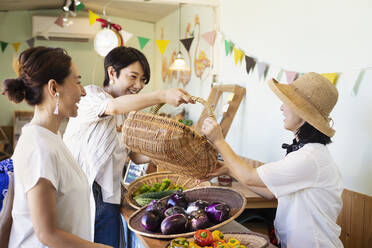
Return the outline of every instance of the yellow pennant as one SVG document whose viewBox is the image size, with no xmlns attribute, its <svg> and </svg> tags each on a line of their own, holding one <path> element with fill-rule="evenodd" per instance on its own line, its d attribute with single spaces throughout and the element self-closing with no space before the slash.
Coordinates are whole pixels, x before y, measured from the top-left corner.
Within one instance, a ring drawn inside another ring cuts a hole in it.
<svg viewBox="0 0 372 248">
<path fill-rule="evenodd" d="M 17 43 L 12 43 L 12 45 L 15 51 L 18 52 L 19 47 L 21 44 L 21 42 L 15 42 Z"/>
<path fill-rule="evenodd" d="M 169 40 L 156 40 L 156 43 L 161 54 L 162 56 L 167 47 L 169 43 Z"/>
<path fill-rule="evenodd" d="M 92 25 L 96 22 L 96 19 L 100 18 L 98 15 L 93 12 L 94 11 L 89 10 L 89 24 Z"/>
<path fill-rule="evenodd" d="M 239 64 L 238 63 L 239 61 L 240 63 L 242 59 L 244 55 L 244 54 L 241 50 L 234 47 L 233 49 L 234 51 L 234 57 L 235 65 Z"/>
<path fill-rule="evenodd" d="M 338 74 L 336 73 L 323 73 L 320 75 L 322 75 L 327 78 L 327 79 L 331 81 L 331 83 L 335 85 L 336 87 L 338 76 Z"/>
</svg>

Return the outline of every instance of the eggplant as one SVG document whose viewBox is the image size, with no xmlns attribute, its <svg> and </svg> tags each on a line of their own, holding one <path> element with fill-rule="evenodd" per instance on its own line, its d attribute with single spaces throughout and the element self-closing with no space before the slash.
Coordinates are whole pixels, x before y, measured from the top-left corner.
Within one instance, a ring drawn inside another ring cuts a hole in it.
<svg viewBox="0 0 372 248">
<path fill-rule="evenodd" d="M 166 235 L 169 234 L 173 234 L 184 233 L 187 229 L 188 224 L 188 220 L 186 216 L 182 214 L 174 214 L 176 215 L 169 216 L 164 219 L 161 223 L 161 232 Z"/>
<path fill-rule="evenodd" d="M 148 210 L 150 211 L 146 211 L 144 215 L 141 218 L 141 224 L 143 228 L 149 231 L 156 232 L 159 228 L 162 222 L 162 215 L 159 211 L 155 210 Z"/>
<path fill-rule="evenodd" d="M 205 210 L 209 205 L 209 203 L 205 201 L 201 200 L 198 200 L 189 204 L 186 210 L 186 213 L 190 215 L 192 212 L 200 210 L 205 211 Z"/>
<path fill-rule="evenodd" d="M 221 203 L 213 203 L 206 208 L 206 212 L 210 220 L 215 223 L 220 223 L 228 219 L 230 214 L 230 208 L 227 204 Z"/>
<path fill-rule="evenodd" d="M 155 210 L 160 212 L 160 213 L 164 215 L 165 209 L 166 211 L 166 206 L 165 202 L 158 200 L 152 200 L 146 208 L 145 211 Z"/>
<path fill-rule="evenodd" d="M 206 212 L 202 210 L 198 210 L 191 213 L 189 221 L 190 222 L 189 227 L 191 231 L 195 231 L 199 229 L 204 229 L 212 225 L 211 224 L 211 223 Z"/>
<path fill-rule="evenodd" d="M 179 206 L 186 209 L 188 203 L 184 194 L 182 190 L 183 189 L 180 189 L 174 194 L 170 196 L 167 202 L 167 208 L 177 206 Z"/>
<path fill-rule="evenodd" d="M 166 217 L 171 216 L 177 214 L 182 214 L 186 215 L 184 208 L 183 208 L 179 206 L 176 206 L 169 208 L 165 210 L 164 214 Z"/>
</svg>

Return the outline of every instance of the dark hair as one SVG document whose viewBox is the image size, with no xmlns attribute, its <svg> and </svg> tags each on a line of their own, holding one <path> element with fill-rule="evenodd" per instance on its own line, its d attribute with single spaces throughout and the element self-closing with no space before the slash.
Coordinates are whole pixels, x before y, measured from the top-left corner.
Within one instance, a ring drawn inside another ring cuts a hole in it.
<svg viewBox="0 0 372 248">
<path fill-rule="evenodd" d="M 319 143 L 325 145 L 329 144 L 332 142 L 330 137 L 324 134 L 315 128 L 307 122 L 306 122 L 297 130 L 296 134 L 301 143 L 305 144 L 308 143 Z"/>
<path fill-rule="evenodd" d="M 103 86 L 108 86 L 110 79 L 107 70 L 108 66 L 113 66 L 118 78 L 121 70 L 126 67 L 138 61 L 141 65 L 143 69 L 146 80 L 146 85 L 150 79 L 150 67 L 148 62 L 144 54 L 140 51 L 134 48 L 130 47 L 125 47 L 117 47 L 111 50 L 106 56 L 104 60 L 105 79 L 104 80 Z"/>
<path fill-rule="evenodd" d="M 19 77 L 15 79 L 7 79 L 3 81 L 3 94 L 8 96 L 8 99 L 17 103 L 26 100 L 28 104 L 33 105 L 41 104 L 42 98 L 42 94 L 44 85 L 47 84 L 50 79 L 54 79 L 57 83 L 62 85 L 66 77 L 70 74 L 71 58 L 66 51 L 60 48 L 40 47 L 29 48 L 21 53 L 18 60 L 18 71 Z"/>
</svg>

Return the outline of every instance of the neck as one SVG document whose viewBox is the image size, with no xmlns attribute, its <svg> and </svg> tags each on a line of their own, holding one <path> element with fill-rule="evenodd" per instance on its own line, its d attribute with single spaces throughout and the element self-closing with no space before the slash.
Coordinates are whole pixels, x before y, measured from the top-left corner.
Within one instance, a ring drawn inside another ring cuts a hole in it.
<svg viewBox="0 0 372 248">
<path fill-rule="evenodd" d="M 40 106 L 36 106 L 34 112 L 34 116 L 30 123 L 34 125 L 38 125 L 43 127 L 47 129 L 56 134 L 58 134 L 58 130 L 61 123 L 64 118 L 53 114 L 53 111 L 45 107 Z"/>
<path fill-rule="evenodd" d="M 115 91 L 111 85 L 107 85 L 109 86 L 104 86 L 103 90 L 112 96 L 112 97 L 116 98 L 118 96 L 115 92 Z"/>
</svg>

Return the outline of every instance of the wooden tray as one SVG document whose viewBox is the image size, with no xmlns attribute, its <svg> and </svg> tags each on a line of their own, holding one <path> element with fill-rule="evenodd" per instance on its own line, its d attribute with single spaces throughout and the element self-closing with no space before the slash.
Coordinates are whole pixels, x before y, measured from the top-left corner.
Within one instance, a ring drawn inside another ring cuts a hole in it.
<svg viewBox="0 0 372 248">
<path fill-rule="evenodd" d="M 127 193 L 125 194 L 125 198 L 129 205 L 135 209 L 139 209 L 141 208 L 132 197 L 133 193 L 144 183 L 151 185 L 155 183 L 161 183 L 162 180 L 168 178 L 171 182 L 181 186 L 187 189 L 190 189 L 198 187 L 204 187 L 212 185 L 210 182 L 199 182 L 193 178 L 188 177 L 183 175 L 179 175 L 171 172 L 157 172 L 159 173 L 154 173 L 138 178 L 129 184 L 127 188 Z"/>
<path fill-rule="evenodd" d="M 209 187 L 204 187 L 192 189 L 184 191 L 185 194 L 188 201 L 204 200 L 210 202 L 223 202 L 229 205 L 230 209 L 230 218 L 225 221 L 215 225 L 206 229 L 213 230 L 218 228 L 230 222 L 236 218 L 242 213 L 245 208 L 246 203 L 246 199 L 243 194 L 236 190 L 225 187 L 211 186 Z M 146 206 L 141 208 L 135 212 L 129 217 L 128 222 L 128 226 L 131 230 L 137 234 L 153 238 L 168 239 L 172 239 L 178 237 L 188 237 L 192 236 L 196 232 L 190 232 L 177 234 L 165 235 L 160 232 L 151 232 L 144 229 L 141 225 L 141 219 L 145 212 Z M 169 198 L 170 196 L 162 198 L 162 200 Z"/>
</svg>

